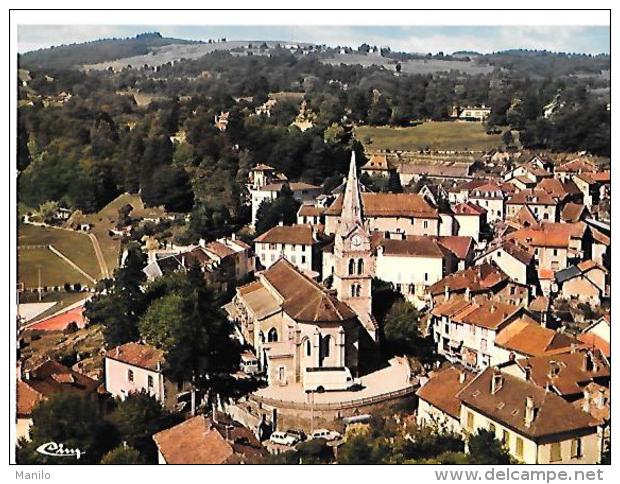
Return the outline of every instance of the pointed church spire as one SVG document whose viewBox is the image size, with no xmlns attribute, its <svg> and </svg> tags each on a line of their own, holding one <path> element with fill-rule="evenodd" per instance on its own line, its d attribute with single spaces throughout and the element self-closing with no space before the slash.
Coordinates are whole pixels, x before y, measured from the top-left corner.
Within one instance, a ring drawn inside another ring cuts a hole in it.
<svg viewBox="0 0 620 484">
<path fill-rule="evenodd" d="M 362 226 L 362 207 L 359 183 L 357 177 L 357 169 L 355 159 L 355 152 L 352 152 L 349 171 L 344 194 L 341 215 L 341 226 L 344 226 L 348 228 L 355 224 Z"/>
</svg>

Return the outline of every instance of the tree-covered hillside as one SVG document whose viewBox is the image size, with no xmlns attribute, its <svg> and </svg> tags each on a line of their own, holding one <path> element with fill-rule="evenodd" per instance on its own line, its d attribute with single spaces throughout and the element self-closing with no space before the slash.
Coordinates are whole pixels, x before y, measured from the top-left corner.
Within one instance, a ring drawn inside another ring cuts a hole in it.
<svg viewBox="0 0 620 484">
<path fill-rule="evenodd" d="M 133 38 L 115 39 L 103 39 L 84 43 L 56 46 L 46 49 L 41 49 L 23 54 L 19 58 L 20 67 L 27 69 L 50 69 L 54 70 L 71 68 L 86 64 L 90 64 L 150 53 L 153 48 L 173 44 L 188 44 L 197 42 L 186 40 L 162 37 L 158 32 L 140 34 Z"/>
<path fill-rule="evenodd" d="M 248 222 L 244 196 L 248 170 L 256 163 L 268 163 L 291 179 L 335 187 L 345 171 L 351 148 L 358 152 L 363 162 L 361 144 L 353 135 L 355 126 L 409 126 L 422 120 L 447 121 L 454 106 L 485 104 L 492 108 L 488 126 L 512 131 L 525 148 L 565 151 L 585 150 L 595 154 L 610 156 L 610 114 L 604 94 L 609 82 L 599 72 L 606 67 L 605 58 L 556 54 L 506 53 L 493 57 L 500 64 L 490 73 L 469 75 L 457 71 L 431 74 L 404 74 L 379 66 L 325 64 L 323 54 L 298 55 L 283 48 L 269 48 L 269 55 L 240 55 L 236 52 L 217 51 L 196 59 L 164 64 L 157 69 L 144 66 L 119 71 L 82 71 L 55 64 L 59 49 L 39 51 L 19 85 L 18 147 L 19 199 L 26 206 L 35 207 L 49 199 L 86 212 L 96 211 L 122 192 L 140 192 L 145 203 L 164 206 L 173 211 L 192 212 L 192 236 L 203 235 L 228 224 L 240 226 Z M 110 46 L 138 43 L 142 48 L 170 40 L 154 35 L 128 41 L 102 41 L 98 56 L 127 55 Z M 568 72 L 567 65 L 579 66 L 580 75 L 541 76 L 540 59 Z M 227 130 L 218 130 L 213 120 L 223 112 L 229 112 Z M 87 46 L 68 46 L 83 63 L 95 60 L 79 52 Z M 556 103 L 552 113 L 547 109 L 550 103 Z"/>
</svg>

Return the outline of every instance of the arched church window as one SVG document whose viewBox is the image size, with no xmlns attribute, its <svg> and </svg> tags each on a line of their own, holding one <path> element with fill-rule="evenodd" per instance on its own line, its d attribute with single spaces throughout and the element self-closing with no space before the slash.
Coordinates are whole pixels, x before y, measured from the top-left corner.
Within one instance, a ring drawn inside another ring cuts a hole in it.
<svg viewBox="0 0 620 484">
<path fill-rule="evenodd" d="M 310 357 L 312 352 L 312 347 L 311 342 L 308 338 L 307 340 L 306 338 L 305 345 L 306 356 Z"/>
<path fill-rule="evenodd" d="M 357 284 L 356 287 L 356 291 L 355 295 L 356 297 L 360 297 L 361 293 L 361 285 Z"/>
<path fill-rule="evenodd" d="M 350 259 L 349 262 L 349 275 L 354 275 L 355 271 L 355 261 L 354 259 Z"/>
<path fill-rule="evenodd" d="M 322 350 L 322 356 L 324 357 L 328 357 L 330 356 L 331 338 L 328 334 L 321 340 Z"/>
<path fill-rule="evenodd" d="M 278 334 L 276 329 L 275 328 L 271 328 L 268 333 L 267 339 L 268 337 L 268 342 L 277 342 L 278 340 Z"/>
<path fill-rule="evenodd" d="M 265 337 L 263 331 L 259 331 L 258 338 L 259 336 L 259 341 L 262 343 L 266 342 L 265 341 Z"/>
<path fill-rule="evenodd" d="M 357 285 L 353 284 L 351 286 L 351 297 L 355 297 L 356 291 L 356 286 Z"/>
<path fill-rule="evenodd" d="M 357 262 L 357 271 L 358 275 L 362 275 L 364 272 L 364 262 L 362 258 L 359 258 Z"/>
</svg>

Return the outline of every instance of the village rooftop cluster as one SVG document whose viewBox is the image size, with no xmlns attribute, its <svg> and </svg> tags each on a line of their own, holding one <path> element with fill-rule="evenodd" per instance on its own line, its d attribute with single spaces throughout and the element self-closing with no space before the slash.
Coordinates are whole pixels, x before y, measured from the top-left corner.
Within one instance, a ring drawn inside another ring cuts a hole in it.
<svg viewBox="0 0 620 484">
<path fill-rule="evenodd" d="M 530 463 L 598 463 L 610 443 L 610 311 L 603 309 L 610 295 L 609 278 L 610 239 L 608 207 L 611 177 L 584 154 L 562 159 L 550 154 L 507 153 L 498 151 L 485 154 L 480 162 L 492 165 L 509 162 L 510 168 L 495 176 L 475 176 L 467 164 L 456 174 L 453 163 L 416 164 L 422 173 L 412 175 L 397 169 L 405 153 L 375 152 L 361 168 L 352 154 L 348 173 L 341 185 L 325 196 L 317 186 L 291 181 L 265 163 L 252 167 L 247 185 L 254 217 L 262 201 L 275 199 L 284 186 L 301 202 L 296 224 L 275 226 L 248 244 L 232 236 L 191 247 L 151 247 L 144 271 L 148 281 L 198 265 L 208 280 L 236 287 L 234 298 L 223 307 L 246 349 L 239 370 L 242 377 L 261 377 L 265 386 L 233 402 L 194 416 L 196 403 L 182 398 L 192 391 L 188 382 L 173 381 L 166 376 L 164 351 L 139 341 L 106 349 L 102 382 L 51 359 L 18 373 L 18 435 L 27 438 L 34 405 L 58 392 L 74 392 L 87 398 L 126 397 L 133 392 L 147 392 L 169 410 L 190 412 L 186 421 L 154 435 L 161 463 L 215 463 L 250 462 L 267 453 L 294 447 L 306 433 L 289 429 L 289 423 L 315 437 L 340 442 L 342 423 L 361 421 L 378 405 L 414 398 L 418 405 L 412 414 L 419 424 L 440 425 L 462 435 L 481 429 L 491 430 L 517 462 Z M 433 338 L 438 365 L 413 366 L 405 356 L 383 361 L 378 347 L 382 332 L 373 313 L 372 278 L 382 279 L 422 312 L 423 333 Z M 373 193 L 360 182 L 358 172 L 420 180 L 417 193 Z M 63 329 L 72 321 L 84 327 L 83 302 L 29 325 L 31 329 Z M 315 419 L 326 427 L 316 430 Z"/>
</svg>

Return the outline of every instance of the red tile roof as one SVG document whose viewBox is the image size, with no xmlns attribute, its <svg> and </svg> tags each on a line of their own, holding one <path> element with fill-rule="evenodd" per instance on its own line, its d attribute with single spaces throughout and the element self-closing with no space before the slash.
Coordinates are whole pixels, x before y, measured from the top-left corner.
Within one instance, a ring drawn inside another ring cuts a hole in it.
<svg viewBox="0 0 620 484">
<path fill-rule="evenodd" d="M 147 344 L 133 342 L 129 342 L 111 349 L 106 352 L 106 357 L 135 366 L 155 371 L 158 371 L 159 366 L 164 362 L 164 351 Z"/>
<path fill-rule="evenodd" d="M 298 216 L 313 216 L 317 217 L 323 215 L 326 209 L 324 207 L 311 204 L 302 204 L 298 211 Z"/>
<path fill-rule="evenodd" d="M 610 349 L 610 343 L 603 338 L 596 334 L 589 332 L 584 333 L 580 333 L 577 337 L 583 344 L 592 349 L 596 349 L 602 352 L 606 357 L 610 357 L 611 354 Z"/>
<path fill-rule="evenodd" d="M 371 156 L 369 161 L 364 165 L 362 166 L 362 170 L 373 171 L 388 171 L 393 169 L 389 164 L 386 154 L 380 154 L 376 153 Z"/>
<path fill-rule="evenodd" d="M 494 368 L 487 368 L 457 395 L 461 402 L 497 422 L 535 441 L 554 435 L 581 431 L 585 429 L 595 433 L 599 421 L 570 404 L 554 393 L 545 390 L 534 384 L 507 374 L 502 374 L 502 386 L 493 394 L 491 390 L 491 382 L 494 372 Z M 535 415 L 533 421 L 527 426 L 525 419 L 526 401 L 527 397 L 531 398 L 535 409 Z"/>
<path fill-rule="evenodd" d="M 458 203 L 452 207 L 453 213 L 456 215 L 462 215 L 481 216 L 487 213 L 487 210 L 472 202 L 467 202 L 463 203 Z"/>
<path fill-rule="evenodd" d="M 475 378 L 473 373 L 458 366 L 450 366 L 435 373 L 431 377 L 416 393 L 419 398 L 425 401 L 454 418 L 460 420 L 460 413 L 461 403 L 456 395 L 468 384 Z"/>
<path fill-rule="evenodd" d="M 198 415 L 187 420 L 180 424 L 166 430 L 157 433 L 152 437 L 167 464 L 222 464 L 255 463 L 266 453 L 250 430 L 231 420 L 219 415 L 217 424 L 209 417 L 202 415 Z"/>
<path fill-rule="evenodd" d="M 420 194 L 402 193 L 375 193 L 363 192 L 361 195 L 362 200 L 363 212 L 366 217 L 407 217 L 430 218 L 438 218 L 438 211 L 430 206 Z M 326 211 L 325 215 L 340 215 L 342 208 L 342 195 L 339 196 Z"/>
<path fill-rule="evenodd" d="M 17 391 L 17 407 L 19 416 L 30 416 L 34 406 L 40 401 L 54 394 L 67 392 L 86 397 L 96 392 L 100 383 L 53 360 L 48 360 L 30 371 L 30 375 L 18 380 Z"/>
<path fill-rule="evenodd" d="M 511 233 L 505 237 L 509 240 L 516 240 L 535 247 L 547 247 L 568 248 L 571 238 L 582 238 L 587 227 L 583 222 L 573 223 L 541 223 L 540 226 L 524 228 Z"/>
<path fill-rule="evenodd" d="M 507 275 L 498 268 L 488 263 L 483 263 L 448 275 L 441 280 L 434 284 L 429 288 L 430 292 L 433 296 L 444 293 L 446 285 L 450 292 L 455 291 L 463 291 L 468 288 L 472 293 L 484 292 L 491 290 L 509 279 Z"/>
<path fill-rule="evenodd" d="M 488 329 L 497 329 L 503 324 L 512 316 L 522 309 L 521 308 L 511 304 L 492 301 L 482 301 L 478 302 L 473 302 L 468 306 L 464 308 L 451 318 L 456 322 L 473 325 Z"/>
<path fill-rule="evenodd" d="M 561 217 L 562 221 L 572 223 L 580 221 L 583 217 L 586 207 L 582 204 L 574 203 L 569 201 L 563 208 L 561 212 Z"/>
<path fill-rule="evenodd" d="M 538 220 L 532 211 L 527 205 L 523 205 L 517 212 L 512 219 L 516 222 L 522 227 L 535 226 L 538 224 Z"/>
<path fill-rule="evenodd" d="M 536 189 L 526 189 L 512 195 L 507 201 L 507 205 L 557 205 L 557 201 L 545 191 Z"/>
<path fill-rule="evenodd" d="M 474 242 L 473 238 L 469 236 L 438 236 L 437 239 L 440 244 L 455 255 L 458 259 L 463 260 L 467 259 L 467 258 L 473 250 Z"/>
<path fill-rule="evenodd" d="M 554 170 L 557 172 L 567 172 L 571 173 L 592 172 L 596 171 L 596 165 L 589 161 L 579 158 L 577 158 L 561 165 Z"/>
<path fill-rule="evenodd" d="M 311 225 L 296 224 L 289 226 L 285 225 L 273 227 L 266 232 L 254 239 L 254 243 L 274 243 L 291 244 L 312 245 L 315 241 L 313 234 L 313 229 Z"/>
<path fill-rule="evenodd" d="M 578 343 L 575 339 L 563 334 L 547 328 L 543 327 L 528 317 L 522 317 L 509 325 L 498 333 L 495 341 L 495 345 L 523 355 L 535 357 L 570 352 L 572 344 Z"/>
<path fill-rule="evenodd" d="M 572 181 L 562 182 L 555 178 L 547 178 L 542 180 L 536 185 L 535 190 L 543 191 L 555 198 L 562 199 L 567 196 L 581 193 L 578 187 Z"/>
<path fill-rule="evenodd" d="M 213 241 L 206 244 L 205 249 L 209 252 L 213 253 L 216 256 L 220 258 L 224 258 L 228 256 L 232 255 L 236 252 L 234 250 L 223 243 L 218 241 Z"/>
<path fill-rule="evenodd" d="M 548 384 L 552 385 L 560 395 L 564 396 L 581 394 L 585 386 L 596 379 L 605 378 L 610 378 L 610 368 L 609 364 L 598 351 L 580 349 L 573 352 L 517 360 L 517 364 L 523 369 L 529 368 L 531 381 L 543 388 Z"/>
<path fill-rule="evenodd" d="M 408 236 L 404 239 L 383 239 L 377 246 L 383 249 L 383 254 L 389 256 L 391 255 L 402 256 L 440 258 L 444 258 L 444 253 L 438 242 L 431 237 L 423 236 Z"/>
<path fill-rule="evenodd" d="M 524 264 L 529 265 L 534 257 L 535 251 L 527 246 L 520 245 L 512 240 L 507 240 L 500 246 L 505 252 Z"/>
<path fill-rule="evenodd" d="M 282 308 L 292 319 L 302 322 L 338 322 L 356 319 L 356 315 L 348 305 L 340 301 L 333 295 L 329 293 L 321 286 L 300 272 L 290 262 L 282 258 L 263 272 L 262 276 L 275 290 L 283 298 Z"/>
</svg>

